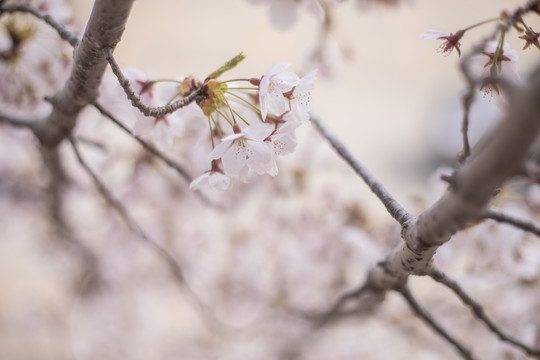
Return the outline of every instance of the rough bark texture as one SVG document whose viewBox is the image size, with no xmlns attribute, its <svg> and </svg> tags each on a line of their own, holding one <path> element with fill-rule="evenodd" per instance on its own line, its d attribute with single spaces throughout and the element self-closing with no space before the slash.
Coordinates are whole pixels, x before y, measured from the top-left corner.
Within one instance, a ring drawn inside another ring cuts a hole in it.
<svg viewBox="0 0 540 360">
<path fill-rule="evenodd" d="M 73 67 L 69 78 L 64 86 L 52 99 L 53 109 L 50 115 L 40 125 L 35 132 L 42 144 L 46 146 L 55 146 L 67 137 L 75 126 L 77 117 L 81 110 L 87 105 L 94 102 L 98 95 L 98 89 L 107 64 L 103 50 L 106 47 L 115 47 L 120 40 L 134 0 L 96 0 L 86 30 L 79 46 L 75 48 Z"/>
<path fill-rule="evenodd" d="M 390 253 L 382 262 L 371 271 L 368 281 L 372 287 L 380 289 L 400 288 L 405 284 L 410 274 L 425 275 L 431 270 L 432 259 L 438 247 L 450 239 L 453 234 L 480 218 L 495 191 L 509 177 L 513 175 L 523 166 L 528 150 L 540 131 L 540 69 L 533 76 L 527 86 L 517 90 L 513 97 L 508 114 L 493 131 L 485 136 L 474 149 L 470 158 L 455 174 L 452 179 L 451 189 L 435 204 L 416 219 L 411 220 L 404 224 L 402 232 L 404 242 Z"/>
</svg>

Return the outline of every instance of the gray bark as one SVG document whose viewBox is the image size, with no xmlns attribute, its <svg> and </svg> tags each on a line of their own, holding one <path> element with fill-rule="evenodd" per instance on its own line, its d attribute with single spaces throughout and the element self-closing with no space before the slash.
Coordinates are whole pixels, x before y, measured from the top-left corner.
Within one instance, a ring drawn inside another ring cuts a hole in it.
<svg viewBox="0 0 540 360">
<path fill-rule="evenodd" d="M 108 63 L 102 50 L 107 47 L 114 48 L 121 38 L 134 0 L 96 0 L 86 29 L 80 44 L 75 48 L 73 67 L 69 78 L 62 89 L 51 99 L 53 109 L 50 115 L 36 127 L 35 134 L 44 146 L 55 146 L 68 137 L 75 126 L 78 115 L 83 108 L 97 99 L 99 86 Z"/>
<path fill-rule="evenodd" d="M 379 289 L 393 289 L 402 287 L 410 274 L 423 275 L 430 273 L 432 260 L 437 248 L 446 242 L 458 231 L 464 229 L 467 225 L 480 219 L 495 191 L 502 185 L 504 181 L 522 169 L 528 150 L 538 135 L 540 130 L 540 69 L 532 77 L 528 85 L 520 89 L 516 89 L 508 113 L 496 128 L 490 133 L 485 135 L 473 151 L 471 156 L 463 166 L 457 170 L 451 181 L 451 189 L 435 204 L 416 219 L 409 220 L 402 228 L 403 243 L 395 249 L 377 266 L 371 271 L 368 280 L 371 287 Z"/>
</svg>

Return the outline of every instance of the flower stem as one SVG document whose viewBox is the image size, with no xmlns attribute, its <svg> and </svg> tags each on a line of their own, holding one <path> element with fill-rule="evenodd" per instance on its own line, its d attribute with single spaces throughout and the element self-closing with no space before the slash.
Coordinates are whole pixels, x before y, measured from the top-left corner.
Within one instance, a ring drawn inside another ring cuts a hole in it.
<svg viewBox="0 0 540 360">
<path fill-rule="evenodd" d="M 470 26 L 462 30 L 461 31 L 465 32 L 469 30 L 480 26 L 491 22 L 498 21 L 499 21 L 499 17 L 495 17 L 497 18 L 493 18 L 485 20 Z"/>
</svg>

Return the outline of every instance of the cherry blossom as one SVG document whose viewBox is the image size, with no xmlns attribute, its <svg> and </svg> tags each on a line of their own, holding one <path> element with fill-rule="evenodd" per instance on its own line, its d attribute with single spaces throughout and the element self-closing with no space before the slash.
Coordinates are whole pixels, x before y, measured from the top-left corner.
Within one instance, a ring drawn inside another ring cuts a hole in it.
<svg viewBox="0 0 540 360">
<path fill-rule="evenodd" d="M 190 189 L 195 190 L 200 190 L 208 185 L 211 188 L 217 188 L 223 190 L 229 189 L 230 183 L 230 177 L 224 174 L 220 168 L 218 160 L 213 160 L 212 163 L 211 170 L 206 171 L 198 177 L 193 180 L 190 184 Z"/>
<path fill-rule="evenodd" d="M 439 51 L 446 55 L 450 55 L 454 49 L 457 51 L 458 55 L 461 55 L 460 46 L 461 45 L 459 41 L 464 35 L 464 31 L 459 31 L 455 34 L 451 33 L 446 33 L 434 30 L 430 30 L 421 34 L 421 38 L 432 40 L 446 40 L 439 46 Z"/>
<path fill-rule="evenodd" d="M 144 136 L 151 135 L 153 141 L 157 148 L 162 151 L 170 149 L 173 145 L 175 137 L 181 137 L 184 133 L 184 124 L 182 115 L 183 111 L 177 111 L 171 114 L 164 115 L 157 118 L 145 116 L 136 110 L 138 118 L 133 127 L 133 133 L 138 136 Z M 129 80 L 135 93 L 140 97 L 143 102 L 150 106 L 154 106 L 169 102 L 179 92 L 179 84 L 175 83 L 166 87 L 160 93 L 156 93 L 154 87 L 154 82 L 149 79 L 142 71 L 135 69 L 126 69 L 126 76 Z"/>
<path fill-rule="evenodd" d="M 264 140 L 273 133 L 274 127 L 272 124 L 257 123 L 249 126 L 242 130 L 226 137 L 214 149 L 208 156 L 208 160 L 215 160 L 221 158 L 225 174 L 240 178 L 243 182 L 246 178 L 250 169 L 259 174 L 262 174 L 272 170 L 275 166 L 272 156 L 271 149 L 265 144 Z"/>
<path fill-rule="evenodd" d="M 284 70 L 291 65 L 286 62 L 280 62 L 271 66 L 260 80 L 259 87 L 259 104 L 263 121 L 266 119 L 268 112 L 280 114 L 288 110 L 288 99 L 285 98 L 283 94 L 291 90 L 298 82 L 298 75 Z"/>
<path fill-rule="evenodd" d="M 281 123 L 278 127 L 272 134 L 270 137 L 272 148 L 272 152 L 275 158 L 278 159 L 293 152 L 297 145 L 297 141 L 295 133 L 295 130 L 299 127 L 301 123 L 297 121 L 292 112 L 286 112 L 282 117 L 284 123 Z"/>
<path fill-rule="evenodd" d="M 514 83 L 519 82 L 519 76 L 516 63 L 518 57 L 516 51 L 511 49 L 508 43 L 504 43 L 501 49 L 499 43 L 494 41 L 486 42 L 483 52 L 472 57 L 470 62 L 472 71 L 480 78 L 486 78 L 495 74 L 509 82 Z M 495 99 L 495 103 L 499 109 L 504 110 L 506 106 L 507 100 L 503 90 L 492 81 L 484 82 L 481 89 L 485 96 L 490 96 Z"/>
<path fill-rule="evenodd" d="M 532 45 L 536 47 L 538 49 L 540 49 L 540 45 L 539 41 L 540 33 L 535 32 L 529 28 L 525 28 L 525 34 L 521 36 L 519 36 L 519 38 L 525 40 L 525 44 L 523 48 L 523 50 L 527 49 L 528 48 Z"/>
<path fill-rule="evenodd" d="M 290 107 L 296 119 L 302 123 L 308 125 L 310 124 L 309 118 L 309 114 L 311 102 L 311 89 L 313 88 L 316 77 L 317 70 L 312 71 L 298 81 L 298 84 L 294 88 L 290 97 Z"/>
</svg>

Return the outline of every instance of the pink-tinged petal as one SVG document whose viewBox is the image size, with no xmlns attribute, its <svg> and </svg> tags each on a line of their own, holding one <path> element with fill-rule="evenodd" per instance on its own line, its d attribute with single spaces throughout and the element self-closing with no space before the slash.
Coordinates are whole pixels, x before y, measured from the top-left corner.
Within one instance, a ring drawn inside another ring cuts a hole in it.
<svg viewBox="0 0 540 360">
<path fill-rule="evenodd" d="M 149 117 L 139 117 L 135 124 L 134 123 L 133 133 L 134 135 L 139 136 L 150 134 L 153 130 L 155 122 L 155 118 Z"/>
<path fill-rule="evenodd" d="M 498 42 L 494 41 L 488 41 L 484 47 L 484 49 L 483 51 L 487 53 L 494 53 L 496 50 L 499 44 Z M 503 52 L 504 50 L 504 44 L 503 46 Z"/>
<path fill-rule="evenodd" d="M 424 39 L 435 40 L 443 38 L 450 36 L 450 34 L 438 31 L 432 30 L 428 30 L 430 31 L 425 32 L 419 35 Z"/>
<path fill-rule="evenodd" d="M 269 68 L 268 68 L 264 75 L 264 77 L 269 78 L 283 71 L 290 66 L 290 63 L 286 62 L 279 62 L 274 64 Z"/>
<path fill-rule="evenodd" d="M 286 91 L 290 90 L 293 87 L 297 85 L 300 79 L 299 78 L 296 74 L 291 72 L 283 71 L 273 77 L 274 82 L 279 83 L 281 88 L 282 88 Z"/>
<path fill-rule="evenodd" d="M 260 168 L 260 165 L 265 165 L 270 161 L 272 157 L 271 152 L 269 148 L 265 142 L 260 141 L 256 141 L 250 140 L 252 141 L 248 141 L 245 147 L 246 151 L 246 158 L 251 168 Z"/>
<path fill-rule="evenodd" d="M 266 104 L 267 104 L 267 108 L 269 113 L 276 114 L 280 114 L 288 110 L 289 105 L 288 107 L 289 100 L 282 95 L 282 93 L 276 94 L 278 93 L 272 93 L 274 94 L 269 94 Z"/>
<path fill-rule="evenodd" d="M 230 135 L 229 135 L 223 138 L 222 137 L 222 142 L 232 142 L 237 139 L 244 137 L 244 133 L 235 133 Z"/>
<path fill-rule="evenodd" d="M 274 128 L 273 124 L 261 123 L 258 123 L 251 125 L 244 129 L 243 132 L 248 139 L 250 139 L 261 142 L 269 136 L 273 132 Z"/>
<path fill-rule="evenodd" d="M 294 134 L 281 134 L 274 137 L 272 137 L 273 148 L 272 149 L 274 156 L 279 159 L 280 158 L 293 152 L 297 145 L 297 140 Z"/>
<path fill-rule="evenodd" d="M 261 113 L 261 119 L 264 121 L 266 118 L 268 114 L 268 94 L 266 93 L 259 93 L 259 106 Z"/>
<path fill-rule="evenodd" d="M 231 182 L 230 177 L 226 176 L 226 175 L 219 172 L 211 172 L 208 178 L 208 184 L 213 188 L 218 188 L 222 190 L 225 190 L 229 188 Z"/>
<path fill-rule="evenodd" d="M 218 159 L 222 157 L 229 149 L 232 145 L 232 141 L 223 141 L 219 144 L 218 144 L 208 156 L 209 161 Z"/>
<path fill-rule="evenodd" d="M 204 185 L 208 183 L 208 179 L 210 175 L 210 172 L 205 172 L 193 180 L 192 181 L 189 186 L 191 190 L 201 190 L 204 186 Z"/>
<path fill-rule="evenodd" d="M 224 171 L 227 175 L 234 176 L 240 176 L 242 173 L 242 171 L 246 165 L 249 154 L 243 141 L 244 140 L 237 140 L 221 157 Z"/>
</svg>

